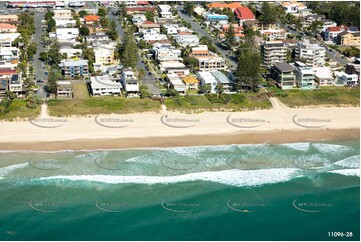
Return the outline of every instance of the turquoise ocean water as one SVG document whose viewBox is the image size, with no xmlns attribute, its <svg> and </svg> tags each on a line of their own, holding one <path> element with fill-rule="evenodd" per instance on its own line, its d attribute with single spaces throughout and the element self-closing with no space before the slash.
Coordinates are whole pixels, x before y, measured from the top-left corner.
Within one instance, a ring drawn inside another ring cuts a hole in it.
<svg viewBox="0 0 361 242">
<path fill-rule="evenodd" d="M 359 189 L 360 141 L 348 141 L 291 143 L 275 145 L 237 145 L 151 149 L 131 149 L 103 151 L 21 152 L 0 152 L 0 240 L 281 240 L 285 241 L 300 240 L 360 240 L 360 212 Z"/>
</svg>

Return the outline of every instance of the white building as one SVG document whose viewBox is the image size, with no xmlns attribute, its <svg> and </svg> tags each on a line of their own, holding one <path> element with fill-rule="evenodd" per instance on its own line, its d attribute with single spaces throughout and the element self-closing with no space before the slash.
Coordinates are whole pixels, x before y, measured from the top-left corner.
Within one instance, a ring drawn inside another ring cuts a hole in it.
<svg viewBox="0 0 361 242">
<path fill-rule="evenodd" d="M 155 59 L 161 59 L 165 57 L 177 57 L 177 58 L 181 56 L 181 50 L 179 49 L 177 49 L 170 44 L 162 43 L 157 43 L 153 45 L 152 49 L 154 56 Z"/>
<path fill-rule="evenodd" d="M 186 86 L 181 79 L 177 74 L 167 74 L 167 77 L 170 82 L 176 91 L 180 93 L 185 94 L 186 90 Z"/>
<path fill-rule="evenodd" d="M 105 45 L 100 45 L 96 46 L 93 48 L 95 57 L 95 63 L 97 64 L 104 65 L 108 65 L 114 63 L 115 46 L 111 44 L 103 44 Z"/>
<path fill-rule="evenodd" d="M 161 71 L 170 74 L 176 74 L 179 76 L 184 77 L 189 75 L 190 73 L 189 68 L 186 68 L 186 67 L 182 62 L 178 61 L 169 61 L 167 62 L 161 62 L 159 66 Z"/>
<path fill-rule="evenodd" d="M 217 83 L 218 83 L 216 79 L 212 74 L 211 72 L 207 72 L 199 71 L 201 72 L 197 72 L 197 79 L 200 80 L 200 84 L 203 86 L 205 85 L 209 85 L 211 89 L 210 92 L 212 93 L 216 93 L 216 89 Z"/>
<path fill-rule="evenodd" d="M 76 24 L 76 20 L 70 19 L 56 19 L 55 21 L 56 23 L 56 27 L 74 27 Z"/>
<path fill-rule="evenodd" d="M 296 81 L 297 85 L 302 89 L 313 89 L 317 87 L 317 83 L 316 85 L 315 80 L 314 72 L 312 69 L 312 68 L 306 66 L 304 63 L 300 62 L 295 62 L 294 67 L 295 67 L 295 71 Z"/>
<path fill-rule="evenodd" d="M 146 41 L 156 41 L 167 40 L 167 36 L 163 34 L 159 34 L 156 30 L 152 29 L 149 29 L 145 31 L 144 30 L 142 38 Z"/>
<path fill-rule="evenodd" d="M 138 96 L 139 94 L 139 83 L 132 68 L 124 68 L 122 71 L 122 75 L 121 80 L 122 84 L 127 96 Z"/>
<path fill-rule="evenodd" d="M 333 77 L 331 69 L 328 67 L 316 67 L 314 68 L 313 68 L 315 79 L 319 86 L 331 86 L 335 84 L 334 81 L 334 77 Z"/>
<path fill-rule="evenodd" d="M 20 33 L 1 33 L 0 36 L 0 47 L 11 47 L 16 38 L 20 37 Z"/>
<path fill-rule="evenodd" d="M 120 95 L 122 87 L 121 83 L 113 81 L 112 81 L 108 75 L 104 75 L 106 76 L 99 76 L 91 77 L 91 83 L 90 83 L 93 95 L 98 95 L 102 96 L 107 95 Z"/>
<path fill-rule="evenodd" d="M 76 39 L 79 35 L 79 29 L 77 28 L 57 28 L 56 31 L 56 38 L 57 38 L 59 42 L 75 42 Z"/>
<path fill-rule="evenodd" d="M 190 46 L 195 46 L 199 45 L 199 40 L 198 36 L 194 35 L 176 35 L 175 38 L 176 42 L 183 47 Z"/>
<path fill-rule="evenodd" d="M 72 14 L 71 10 L 54 10 L 54 14 L 53 19 L 56 20 L 68 20 L 73 18 L 72 15 Z"/>
<path fill-rule="evenodd" d="M 82 52 L 82 49 L 75 49 L 66 47 L 62 47 L 59 52 L 63 55 L 64 54 L 66 54 L 67 59 L 68 58 L 72 58 L 81 56 Z"/>
<path fill-rule="evenodd" d="M 19 54 L 19 49 L 15 47 L 0 47 L 0 60 L 4 60 L 9 61 L 14 60 L 18 60 Z"/>
<path fill-rule="evenodd" d="M 348 74 L 342 71 L 343 72 L 335 72 L 335 75 L 338 81 L 343 83 L 344 85 L 351 86 L 356 86 L 358 83 L 358 78 L 357 74 Z"/>
<path fill-rule="evenodd" d="M 170 5 L 158 5 L 159 13 L 159 15 L 163 18 L 172 18 L 171 7 Z"/>
<path fill-rule="evenodd" d="M 312 44 L 307 40 L 302 41 L 304 42 L 299 42 L 295 50 L 296 58 L 302 59 L 308 67 L 320 67 L 324 66 L 326 57 L 326 52 L 325 48 L 317 44 Z"/>
</svg>

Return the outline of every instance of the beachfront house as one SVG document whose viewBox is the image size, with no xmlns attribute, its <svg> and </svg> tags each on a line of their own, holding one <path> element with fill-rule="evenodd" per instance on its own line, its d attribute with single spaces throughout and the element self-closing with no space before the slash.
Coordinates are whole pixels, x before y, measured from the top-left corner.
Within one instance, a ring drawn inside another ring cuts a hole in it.
<svg viewBox="0 0 361 242">
<path fill-rule="evenodd" d="M 358 76 L 355 74 L 348 74 L 342 71 L 340 72 L 335 72 L 335 75 L 338 81 L 342 83 L 347 86 L 356 86 L 358 83 Z"/>
<path fill-rule="evenodd" d="M 296 61 L 294 65 L 295 69 L 295 73 L 297 86 L 298 86 L 302 89 L 315 89 L 317 86 L 316 82 L 315 84 L 315 79 L 314 72 L 311 67 L 307 67 L 304 63 Z"/>
<path fill-rule="evenodd" d="M 115 81 L 111 80 L 109 76 L 107 75 L 103 75 L 105 76 L 99 76 L 91 77 L 91 80 L 90 84 L 92 92 L 92 95 L 97 96 L 119 95 L 121 95 L 122 86 L 120 82 Z"/>
<path fill-rule="evenodd" d="M 281 62 L 283 63 L 275 63 L 272 67 L 270 72 L 270 76 L 274 79 L 279 87 L 283 89 L 289 89 L 295 86 L 296 86 L 296 78 L 294 72 L 295 68 L 289 64 L 285 62 Z"/>
<path fill-rule="evenodd" d="M 135 97 L 139 96 L 139 83 L 134 72 L 130 66 L 129 68 L 125 68 L 122 70 L 121 81 L 127 97 Z"/>
<path fill-rule="evenodd" d="M 171 85 L 174 89 L 175 90 L 180 94 L 185 94 L 186 92 L 186 86 L 182 81 L 180 77 L 176 74 L 167 74 L 167 78 L 171 84 Z"/>
<path fill-rule="evenodd" d="M 57 84 L 57 96 L 62 98 L 73 98 L 73 94 L 72 85 L 70 81 L 58 81 Z"/>
</svg>

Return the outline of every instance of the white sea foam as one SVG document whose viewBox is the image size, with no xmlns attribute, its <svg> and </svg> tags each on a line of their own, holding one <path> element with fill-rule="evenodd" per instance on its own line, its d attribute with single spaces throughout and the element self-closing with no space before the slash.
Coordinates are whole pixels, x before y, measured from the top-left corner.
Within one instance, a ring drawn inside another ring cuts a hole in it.
<svg viewBox="0 0 361 242">
<path fill-rule="evenodd" d="M 286 144 L 280 144 L 280 146 L 283 146 L 294 150 L 303 151 L 308 151 L 310 147 L 310 143 L 288 143 Z"/>
<path fill-rule="evenodd" d="M 346 146 L 342 145 L 332 144 L 318 143 L 314 143 L 311 145 L 322 153 L 337 153 L 350 151 L 351 147 Z"/>
<path fill-rule="evenodd" d="M 299 169 L 285 168 L 281 169 L 273 169 L 251 170 L 227 170 L 207 172 L 192 173 L 183 175 L 173 176 L 117 176 L 95 175 L 64 176 L 41 177 L 40 180 L 60 180 L 83 181 L 89 181 L 113 184 L 129 183 L 142 184 L 167 184 L 194 181 L 206 181 L 215 182 L 228 185 L 237 186 L 257 186 L 266 184 L 270 184 L 288 181 L 299 174 Z"/>
<path fill-rule="evenodd" d="M 355 155 L 336 162 L 333 164 L 349 168 L 359 168 L 360 166 L 360 155 Z"/>
<path fill-rule="evenodd" d="M 24 163 L 20 164 L 17 164 L 4 167 L 0 168 L 0 176 L 5 176 L 12 172 L 13 171 L 19 169 L 24 168 L 28 166 L 28 163 Z"/>
<path fill-rule="evenodd" d="M 330 173 L 334 173 L 343 175 L 348 176 L 356 176 L 360 177 L 360 169 L 340 169 L 342 170 L 337 170 L 329 171 Z"/>
</svg>

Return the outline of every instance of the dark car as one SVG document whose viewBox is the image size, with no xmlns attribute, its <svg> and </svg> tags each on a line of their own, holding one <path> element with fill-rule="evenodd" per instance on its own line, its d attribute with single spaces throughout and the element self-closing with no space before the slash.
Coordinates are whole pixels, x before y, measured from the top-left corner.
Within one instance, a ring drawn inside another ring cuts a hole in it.
<svg viewBox="0 0 361 242">
<path fill-rule="evenodd" d="M 40 80 L 35 81 L 38 83 L 44 83 L 44 81 L 39 79 Z"/>
</svg>

